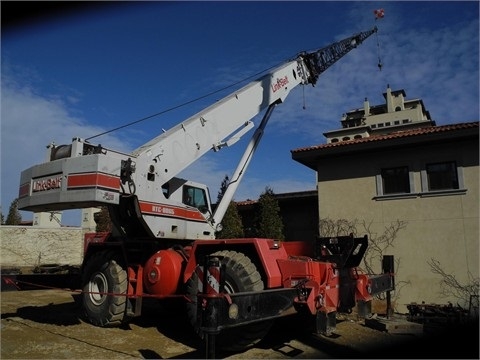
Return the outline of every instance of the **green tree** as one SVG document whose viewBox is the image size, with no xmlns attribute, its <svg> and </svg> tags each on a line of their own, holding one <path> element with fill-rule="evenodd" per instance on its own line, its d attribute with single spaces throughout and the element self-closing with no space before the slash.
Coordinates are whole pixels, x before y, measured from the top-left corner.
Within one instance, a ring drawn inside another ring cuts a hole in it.
<svg viewBox="0 0 480 360">
<path fill-rule="evenodd" d="M 217 204 L 220 202 L 224 195 L 228 187 L 229 183 L 229 178 L 226 174 L 221 184 L 217 197 Z"/>
<path fill-rule="evenodd" d="M 112 229 L 112 225 L 107 206 L 102 206 L 100 211 L 94 214 L 94 219 L 96 223 L 96 232 L 110 232 Z"/>
<path fill-rule="evenodd" d="M 244 232 L 242 220 L 238 210 L 237 204 L 233 201 L 231 201 L 228 206 L 224 216 L 221 223 L 222 225 L 222 230 L 216 233 L 216 237 L 221 239 L 236 238 L 244 237 Z M 229 184 L 229 179 L 228 175 L 225 175 L 220 187 L 217 197 L 217 206 L 223 198 Z"/>
<path fill-rule="evenodd" d="M 216 234 L 216 237 L 220 239 L 237 238 L 244 237 L 244 232 L 242 220 L 238 210 L 237 204 L 233 201 L 231 201 L 226 211 L 222 221 L 222 230 Z"/>
<path fill-rule="evenodd" d="M 0 224 L 3 225 L 5 221 L 3 212 L 0 211 Z"/>
<path fill-rule="evenodd" d="M 22 219 L 21 215 L 18 209 L 18 199 L 14 199 L 11 204 L 9 210 L 5 223 L 5 225 L 18 225 L 21 223 Z"/>
<path fill-rule="evenodd" d="M 284 226 L 282 218 L 280 214 L 280 207 L 278 202 L 272 189 L 267 186 L 259 198 L 256 211 L 255 228 L 255 232 L 258 237 L 270 238 L 279 240 L 283 240 L 285 239 L 283 231 L 284 230 Z"/>
</svg>

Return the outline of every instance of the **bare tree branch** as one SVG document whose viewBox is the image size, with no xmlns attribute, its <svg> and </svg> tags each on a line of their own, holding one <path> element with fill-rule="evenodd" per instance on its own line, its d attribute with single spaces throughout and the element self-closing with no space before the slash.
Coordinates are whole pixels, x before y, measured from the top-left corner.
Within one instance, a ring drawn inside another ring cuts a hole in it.
<svg viewBox="0 0 480 360">
<path fill-rule="evenodd" d="M 473 276 L 469 271 L 468 276 L 468 283 L 464 284 L 460 283 L 453 274 L 448 273 L 442 268 L 441 264 L 437 259 L 432 258 L 427 262 L 430 267 L 432 272 L 440 276 L 441 277 L 440 284 L 440 295 L 444 297 L 453 297 L 462 303 L 458 305 L 465 307 L 470 301 L 471 296 L 479 296 L 479 278 Z"/>
</svg>

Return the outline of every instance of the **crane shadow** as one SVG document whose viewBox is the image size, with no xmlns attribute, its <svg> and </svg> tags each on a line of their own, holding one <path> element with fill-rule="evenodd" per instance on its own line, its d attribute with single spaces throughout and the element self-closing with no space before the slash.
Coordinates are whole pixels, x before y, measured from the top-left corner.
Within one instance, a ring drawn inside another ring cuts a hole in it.
<svg viewBox="0 0 480 360">
<path fill-rule="evenodd" d="M 46 305 L 36 306 L 33 305 L 29 306 L 19 307 L 15 312 L 5 313 L 1 313 L 1 319 L 7 319 L 17 317 L 38 323 L 49 324 L 59 326 L 68 326 L 77 325 L 81 323 L 78 313 L 80 309 L 79 305 L 74 301 L 71 302 L 58 304 L 50 303 Z"/>
</svg>

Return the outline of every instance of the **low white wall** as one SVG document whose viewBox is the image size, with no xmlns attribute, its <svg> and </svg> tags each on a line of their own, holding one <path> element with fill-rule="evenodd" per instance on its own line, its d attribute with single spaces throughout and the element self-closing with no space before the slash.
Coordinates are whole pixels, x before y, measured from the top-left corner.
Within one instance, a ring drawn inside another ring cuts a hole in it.
<svg viewBox="0 0 480 360">
<path fill-rule="evenodd" d="M 43 228 L 27 226 L 0 226 L 0 265 L 2 268 L 13 267 L 34 267 L 40 265 L 52 264 L 77 266 L 81 264 L 83 258 L 84 232 L 81 227 L 75 228 Z"/>
</svg>

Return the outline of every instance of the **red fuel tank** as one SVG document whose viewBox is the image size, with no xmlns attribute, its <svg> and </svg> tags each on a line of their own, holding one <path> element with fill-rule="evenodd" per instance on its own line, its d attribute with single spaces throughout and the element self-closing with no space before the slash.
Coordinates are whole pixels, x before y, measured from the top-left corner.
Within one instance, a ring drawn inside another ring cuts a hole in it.
<svg viewBox="0 0 480 360">
<path fill-rule="evenodd" d="M 153 255 L 146 263 L 144 269 L 144 286 L 148 293 L 158 295 L 171 295 L 175 294 L 182 274 L 182 263 L 184 260 L 182 256 L 173 250 L 160 250 Z"/>
</svg>

